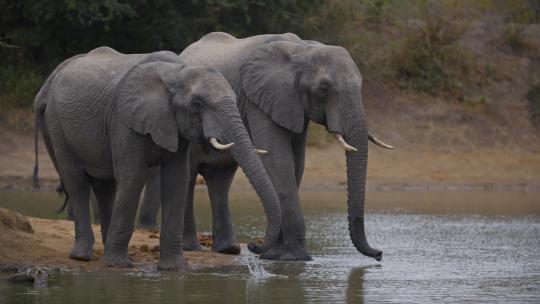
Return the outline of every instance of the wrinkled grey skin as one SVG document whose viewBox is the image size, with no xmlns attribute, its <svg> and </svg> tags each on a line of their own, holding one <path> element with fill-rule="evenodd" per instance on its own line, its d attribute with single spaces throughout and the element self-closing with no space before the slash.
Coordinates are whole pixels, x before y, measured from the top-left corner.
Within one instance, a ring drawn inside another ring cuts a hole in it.
<svg viewBox="0 0 540 304">
<path fill-rule="evenodd" d="M 49 154 L 61 178 L 68 201 L 72 207 L 75 225 L 75 244 L 69 257 L 79 260 L 91 260 L 94 240 L 89 215 L 89 198 L 90 188 L 94 192 L 99 206 L 105 251 L 103 262 L 108 266 L 131 267 L 127 249 L 132 234 L 139 196 L 146 180 L 148 167 L 160 165 L 162 218 L 159 268 L 173 270 L 185 267 L 182 250 L 183 220 L 189 180 L 189 142 L 200 143 L 204 150 L 208 150 L 207 139 L 214 138 L 223 143 L 235 142 L 230 154 L 243 167 L 262 200 L 269 220 L 267 235 L 270 240 L 277 240 L 280 222 L 279 202 L 275 191 L 253 147 L 235 104 L 236 95 L 222 75 L 214 68 L 184 64 L 174 53 L 166 52 L 129 55 L 121 54 L 109 48 L 103 47 L 68 60 L 61 64 L 46 81 L 36 98 L 35 107 L 36 130 L 41 130 Z"/>
<path fill-rule="evenodd" d="M 349 53 L 341 47 L 329 46 L 313 41 L 305 41 L 292 34 L 255 36 L 239 40 L 225 33 L 211 33 L 191 45 L 179 55 L 181 59 L 191 63 L 204 64 L 219 69 L 237 93 L 240 112 L 256 148 L 270 151 L 261 158 L 279 196 L 282 215 L 281 232 L 279 242 L 267 250 L 251 243 L 249 249 L 257 253 L 263 253 L 260 258 L 287 260 L 311 260 L 305 248 L 305 226 L 298 193 L 303 173 L 307 127 L 309 121 L 325 125 L 330 133 L 341 134 L 350 145 L 357 148 L 358 152 L 346 152 L 348 181 L 348 216 L 350 236 L 355 247 L 363 254 L 381 261 L 382 251 L 369 247 L 364 230 L 364 209 L 368 146 L 368 133 L 366 117 L 362 101 L 362 78 Z M 240 252 L 233 231 L 228 208 L 228 190 L 236 168 L 232 160 L 217 159 L 214 155 L 201 153 L 197 147 L 193 147 L 191 163 L 206 179 L 212 204 L 213 220 L 214 250 L 222 252 Z M 192 172 L 185 220 L 184 249 L 190 250 L 199 249 L 193 215 L 193 186 L 196 173 Z M 146 195 L 144 205 L 154 205 L 153 210 L 157 209 L 159 198 Z M 149 189 L 159 184 L 151 179 L 148 184 Z M 154 214 L 141 214 L 145 220 Z M 142 210 L 149 210 L 153 208 L 146 206 Z M 157 193 L 151 190 L 147 194 Z"/>
</svg>

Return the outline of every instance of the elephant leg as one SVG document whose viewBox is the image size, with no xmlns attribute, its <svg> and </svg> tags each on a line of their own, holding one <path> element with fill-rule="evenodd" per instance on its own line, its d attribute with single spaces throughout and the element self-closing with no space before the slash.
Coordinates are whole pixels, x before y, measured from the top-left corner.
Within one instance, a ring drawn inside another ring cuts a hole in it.
<svg viewBox="0 0 540 304">
<path fill-rule="evenodd" d="M 109 228 L 112 215 L 115 193 L 115 184 L 113 180 L 102 180 L 92 179 L 92 189 L 95 196 L 97 208 L 95 209 L 99 209 L 99 221 L 101 224 L 101 229 L 102 241 L 105 246 L 106 243 L 107 235 Z"/>
<path fill-rule="evenodd" d="M 114 171 L 116 183 L 116 189 L 111 220 L 106 238 L 105 249 L 105 253 L 103 257 L 103 263 L 108 266 L 115 267 L 131 267 L 132 264 L 128 256 L 128 245 L 134 229 L 134 223 L 140 195 L 146 179 L 147 173 L 146 157 L 136 150 L 132 153 L 118 153 L 123 156 L 114 161 Z"/>
<path fill-rule="evenodd" d="M 297 188 L 301 187 L 300 186 L 304 171 L 305 161 L 305 157 L 306 141 L 308 128 L 309 120 L 306 120 L 304 127 L 304 131 L 300 134 L 294 135 L 292 142 L 292 147 L 294 155 L 295 161 L 295 174 L 297 182 Z"/>
<path fill-rule="evenodd" d="M 92 217 L 92 223 L 95 224 L 100 224 L 100 209 L 98 206 L 97 198 L 96 197 L 94 191 L 91 191 L 90 194 L 90 201 Z"/>
<path fill-rule="evenodd" d="M 162 215 L 162 224 L 160 238 L 160 260 L 157 268 L 164 270 L 178 270 L 185 269 L 187 265 L 183 256 L 183 247 L 182 243 L 183 239 L 183 228 L 185 208 L 189 183 L 190 173 L 188 148 L 189 144 L 180 142 L 178 150 L 173 160 L 163 165 L 161 171 Z"/>
<path fill-rule="evenodd" d="M 74 213 L 72 205 L 68 202 L 67 207 L 67 212 L 66 219 L 72 221 L 74 220 Z"/>
<path fill-rule="evenodd" d="M 233 228 L 231 216 L 229 210 L 229 190 L 238 166 L 236 163 L 229 165 L 221 168 L 201 166 L 201 171 L 206 181 L 208 188 L 211 203 L 212 213 L 212 233 L 213 241 L 212 250 L 216 252 L 228 254 L 240 254 L 240 246 L 235 236 Z"/>
<path fill-rule="evenodd" d="M 290 132 L 274 123 L 267 115 L 263 113 L 256 107 L 250 106 L 248 109 L 248 120 L 253 140 L 254 146 L 266 149 L 271 152 L 260 157 L 265 167 L 279 198 L 282 215 L 281 234 L 283 243 L 277 244 L 261 255 L 262 259 L 299 260 L 311 260 L 310 256 L 304 247 L 305 233 L 305 225 L 302 210 L 300 206 L 297 183 L 298 185 L 299 180 L 296 176 L 297 165 L 293 147 L 293 141 L 294 135 Z"/>
<path fill-rule="evenodd" d="M 139 227 L 146 229 L 155 229 L 160 228 L 156 221 L 157 215 L 160 207 L 161 201 L 161 169 L 160 165 L 155 167 L 151 167 L 148 172 L 148 176 L 145 189 L 143 202 L 140 210 L 139 221 Z"/>
<path fill-rule="evenodd" d="M 75 226 L 75 243 L 70 254 L 70 258 L 75 260 L 88 261 L 93 259 L 93 250 L 94 238 L 90 218 L 89 202 L 90 184 L 87 176 L 82 168 L 72 153 L 64 145 L 60 148 L 55 147 L 55 153 L 59 163 L 60 175 L 64 184 L 64 190 L 68 198 L 67 204 L 71 208 Z"/>
<path fill-rule="evenodd" d="M 198 172 L 198 169 L 194 168 L 190 168 L 190 178 L 187 195 L 186 205 L 184 217 L 183 249 L 183 250 L 188 251 L 195 251 L 202 250 L 197 236 L 197 232 L 194 215 L 194 189 Z"/>
</svg>

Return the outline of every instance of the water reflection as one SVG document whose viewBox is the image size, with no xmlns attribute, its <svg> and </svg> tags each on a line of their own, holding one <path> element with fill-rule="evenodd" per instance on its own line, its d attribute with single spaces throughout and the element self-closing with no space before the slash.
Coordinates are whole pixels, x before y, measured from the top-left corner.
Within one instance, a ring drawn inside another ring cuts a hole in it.
<svg viewBox="0 0 540 304">
<path fill-rule="evenodd" d="M 350 273 L 349 272 L 348 283 L 346 293 L 346 303 L 364 304 L 364 279 L 365 267 L 357 267 L 352 269 Z"/>
<path fill-rule="evenodd" d="M 318 199 L 304 203 L 307 232 L 307 245 L 315 261 L 308 262 L 280 262 L 258 261 L 269 273 L 276 275 L 260 279 L 253 279 L 246 265 L 218 269 L 196 270 L 181 275 L 169 273 L 91 274 L 51 275 L 48 288 L 40 289 L 24 285 L 13 286 L 4 283 L 5 274 L 0 274 L 0 303 L 97 303 L 117 302 L 140 303 L 159 302 L 192 303 L 431 303 L 440 301 L 451 302 L 523 302 L 540 303 L 540 220 L 534 208 L 528 215 L 519 214 L 487 215 L 460 213 L 455 214 L 413 211 L 401 212 L 372 212 L 365 215 L 368 238 L 373 245 L 384 250 L 384 257 L 381 264 L 360 255 L 352 245 L 347 232 L 345 204 L 331 204 L 332 200 L 325 198 L 327 204 Z M 233 201 L 231 209 L 236 220 L 236 230 L 242 240 L 249 240 L 264 233 L 265 219 L 259 204 L 248 198 Z M 199 202 L 198 218 L 202 230 L 210 229 L 208 202 Z M 487 195 L 484 203 L 473 208 L 489 208 L 493 195 Z M 510 206 L 517 200 L 531 196 L 517 195 L 507 202 Z M 437 196 L 432 196 L 431 208 L 438 203 Z M 457 194 L 452 199 L 461 200 Z"/>
<path fill-rule="evenodd" d="M 278 262 L 270 267 L 272 273 L 278 275 L 259 279 L 257 278 L 251 278 L 246 282 L 245 293 L 245 303 L 306 303 L 305 293 L 306 293 L 300 275 L 306 271 L 305 262 L 292 263 L 288 262 Z"/>
</svg>

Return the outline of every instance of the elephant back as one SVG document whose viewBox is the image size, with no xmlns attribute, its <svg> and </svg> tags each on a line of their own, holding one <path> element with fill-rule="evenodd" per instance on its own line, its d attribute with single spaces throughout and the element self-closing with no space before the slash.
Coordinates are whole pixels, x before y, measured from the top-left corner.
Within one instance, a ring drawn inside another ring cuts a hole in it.
<svg viewBox="0 0 540 304">
<path fill-rule="evenodd" d="M 191 64 L 204 65 L 216 68 L 222 73 L 236 93 L 239 110 L 244 120 L 245 118 L 246 109 L 245 105 L 246 97 L 241 88 L 240 70 L 246 61 L 255 50 L 265 44 L 276 41 L 288 41 L 301 42 L 302 40 L 296 35 L 291 33 L 279 34 L 270 34 L 260 35 L 239 39 L 229 34 L 221 32 L 214 32 L 206 35 L 196 42 L 187 47 L 179 56 L 182 61 Z"/>
<path fill-rule="evenodd" d="M 260 35 L 239 39 L 229 34 L 220 32 L 214 32 L 206 35 L 196 42 L 187 47 L 179 56 L 184 62 L 210 66 L 218 69 L 223 74 L 235 91 L 238 97 L 240 93 L 240 68 L 251 53 L 255 51 L 261 45 L 275 41 L 302 41 L 299 37 L 291 33 L 279 34 L 272 34 Z"/>
</svg>

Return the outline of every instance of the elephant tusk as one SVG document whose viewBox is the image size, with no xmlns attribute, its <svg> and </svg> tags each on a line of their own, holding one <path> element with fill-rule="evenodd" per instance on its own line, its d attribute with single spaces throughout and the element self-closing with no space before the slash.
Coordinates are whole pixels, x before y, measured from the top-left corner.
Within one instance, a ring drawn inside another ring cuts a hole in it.
<svg viewBox="0 0 540 304">
<path fill-rule="evenodd" d="M 268 152 L 267 150 L 257 149 L 255 149 L 255 152 L 260 155 L 265 154 L 269 153 Z"/>
<path fill-rule="evenodd" d="M 368 139 L 374 143 L 375 144 L 383 148 L 388 149 L 394 149 L 396 148 L 392 146 L 385 143 L 373 136 L 368 133 Z"/>
<path fill-rule="evenodd" d="M 225 144 L 225 145 L 218 142 L 219 141 L 215 138 L 210 138 L 209 141 L 210 143 L 215 149 L 220 150 L 226 150 L 230 148 L 235 144 L 233 143 Z"/>
<path fill-rule="evenodd" d="M 354 147 L 348 144 L 342 136 L 341 134 L 335 133 L 336 138 L 338 141 L 346 151 L 353 152 L 357 152 L 358 150 Z"/>
</svg>

